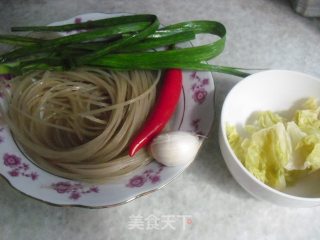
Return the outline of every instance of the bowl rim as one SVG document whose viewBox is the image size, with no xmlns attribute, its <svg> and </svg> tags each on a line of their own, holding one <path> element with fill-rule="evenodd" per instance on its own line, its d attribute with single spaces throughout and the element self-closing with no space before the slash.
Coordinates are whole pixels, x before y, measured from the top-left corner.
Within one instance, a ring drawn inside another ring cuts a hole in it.
<svg viewBox="0 0 320 240">
<path fill-rule="evenodd" d="M 319 82 L 320 85 L 320 79 L 314 76 L 304 73 L 296 71 L 276 69 L 272 70 L 267 70 L 254 73 L 236 83 L 229 92 L 224 100 L 221 112 L 220 121 L 220 126 L 221 136 L 226 148 L 231 155 L 233 159 L 229 160 L 235 162 L 238 168 L 240 168 L 243 172 L 247 176 L 260 187 L 269 191 L 276 195 L 280 196 L 284 198 L 289 199 L 300 201 L 315 202 L 320 202 L 320 197 L 304 197 L 292 195 L 288 193 L 281 192 L 281 191 L 271 187 L 257 179 L 249 170 L 245 168 L 232 149 L 227 138 L 225 126 L 226 125 L 225 118 L 225 113 L 229 100 L 234 92 L 242 85 L 254 79 L 258 78 L 262 75 L 273 73 L 290 74 L 298 75 L 303 78 L 308 78 Z M 252 193 L 245 187 L 243 187 L 253 195 L 256 196 L 256 194 Z M 224 157 L 224 161 L 226 162 L 228 161 Z M 239 181 L 236 179 L 237 183 Z M 242 186 L 244 185 L 238 183 Z"/>
</svg>

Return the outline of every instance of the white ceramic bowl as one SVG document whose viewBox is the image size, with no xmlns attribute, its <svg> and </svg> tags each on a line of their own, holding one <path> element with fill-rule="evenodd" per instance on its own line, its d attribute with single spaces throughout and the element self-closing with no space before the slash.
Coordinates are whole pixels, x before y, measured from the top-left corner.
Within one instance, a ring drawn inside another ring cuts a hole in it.
<svg viewBox="0 0 320 240">
<path fill-rule="evenodd" d="M 319 186 L 320 180 L 320 174 L 314 174 L 298 182 L 293 187 L 288 187 L 282 192 L 274 189 L 268 186 L 257 179 L 245 168 L 237 158 L 228 142 L 226 132 L 226 123 L 237 125 L 244 126 L 252 112 L 268 110 L 275 111 L 287 111 L 293 107 L 297 102 L 310 97 L 315 97 L 320 99 L 320 79 L 302 73 L 283 70 L 270 70 L 253 74 L 239 82 L 229 93 L 224 102 L 221 114 L 221 119 L 219 137 L 221 151 L 227 166 L 233 176 L 239 184 L 251 194 L 259 199 L 266 200 L 275 204 L 290 207 L 310 207 L 320 205 L 320 190 Z"/>
</svg>

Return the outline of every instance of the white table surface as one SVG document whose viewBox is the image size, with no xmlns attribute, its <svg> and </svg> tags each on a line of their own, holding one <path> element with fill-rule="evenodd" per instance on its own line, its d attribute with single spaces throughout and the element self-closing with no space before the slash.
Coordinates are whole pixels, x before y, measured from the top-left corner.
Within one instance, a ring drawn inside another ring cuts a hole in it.
<svg viewBox="0 0 320 240">
<path fill-rule="evenodd" d="M 295 209 L 276 206 L 253 198 L 238 185 L 227 169 L 220 152 L 218 143 L 217 132 L 221 107 L 227 93 L 240 78 L 219 74 L 214 74 L 216 86 L 216 120 L 212 131 L 198 158 L 185 172 L 169 185 L 161 190 L 116 208 L 94 210 L 78 208 L 62 208 L 50 206 L 27 197 L 12 189 L 4 180 L 0 179 L 0 240 L 46 240 L 130 239 L 320 239 L 320 207 L 305 209 Z M 252 68 L 263 68 L 296 70 L 320 77 L 320 19 L 308 19 L 295 14 L 288 1 L 280 0 L 184 0 L 147 1 L 139 0 L 76 0 L 72 1 L 62 0 L 0 0 L 0 33 L 8 32 L 10 26 L 19 25 L 45 24 L 89 12 L 116 12 L 153 13 L 157 15 L 162 23 L 167 24 L 196 19 L 212 19 L 220 21 L 225 24 L 228 32 L 226 47 L 222 55 L 215 59 L 211 63 Z M 171 218 L 173 229 L 165 226 L 163 230 L 147 229 L 147 219 L 151 216 L 162 219 L 163 227 L 167 218 Z M 132 219 L 140 215 L 143 221 L 143 229 L 129 229 Z M 183 225 L 183 216 L 188 216 L 189 223 Z"/>
</svg>

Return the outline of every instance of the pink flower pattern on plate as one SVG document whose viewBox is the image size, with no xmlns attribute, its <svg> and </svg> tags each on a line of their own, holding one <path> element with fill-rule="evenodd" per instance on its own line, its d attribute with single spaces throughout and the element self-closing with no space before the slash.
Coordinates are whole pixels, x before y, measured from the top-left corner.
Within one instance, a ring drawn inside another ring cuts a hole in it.
<svg viewBox="0 0 320 240">
<path fill-rule="evenodd" d="M 68 194 L 69 198 L 70 199 L 75 201 L 79 199 L 82 195 L 92 193 L 97 193 L 99 192 L 99 188 L 95 186 L 84 186 L 83 184 L 79 183 L 72 183 L 68 181 L 62 181 L 55 183 L 51 184 L 50 188 L 54 189 L 58 194 Z"/>
<path fill-rule="evenodd" d="M 164 165 L 160 165 L 159 163 L 159 167 L 157 171 L 151 169 L 144 171 L 141 175 L 137 175 L 133 177 L 128 181 L 130 182 L 125 185 L 130 188 L 141 187 L 147 182 L 149 181 L 153 184 L 158 183 L 161 179 L 160 174 L 164 168 Z"/>
<path fill-rule="evenodd" d="M 202 136 L 206 135 L 200 130 L 200 125 L 201 119 L 199 118 L 195 118 L 197 119 L 192 120 L 191 125 L 193 128 L 193 132 L 194 132 L 199 135 Z"/>
<path fill-rule="evenodd" d="M 21 161 L 21 158 L 16 155 L 7 153 L 6 152 L 3 156 L 3 162 L 4 166 L 11 169 L 8 172 L 8 174 L 12 177 L 17 177 L 21 176 L 29 178 L 33 181 L 34 181 L 39 178 L 37 177 L 39 176 L 37 172 L 31 171 L 29 165 Z"/>
<path fill-rule="evenodd" d="M 76 19 L 75 17 L 74 23 L 77 24 L 81 23 L 82 21 L 83 20 L 79 17 L 77 17 Z"/>
<path fill-rule="evenodd" d="M 205 89 L 208 84 L 209 86 L 209 79 L 207 78 L 200 78 L 197 73 L 198 72 L 192 72 L 190 76 L 192 81 L 194 81 L 194 84 L 192 84 L 191 89 L 192 93 L 193 91 L 192 97 L 194 101 L 200 104 L 202 104 L 206 99 L 208 93 L 206 89 Z"/>
<path fill-rule="evenodd" d="M 2 90 L 0 92 L 0 98 L 3 98 L 4 96 L 4 91 L 6 91 L 6 89 L 10 89 L 11 87 L 11 85 L 9 81 L 10 79 L 11 81 L 12 75 L 7 74 L 1 75 L 0 73 L 0 85 L 2 86 Z"/>
<path fill-rule="evenodd" d="M 83 22 L 81 17 L 78 17 L 74 19 L 74 23 L 76 24 L 79 24 Z M 76 30 L 69 32 L 70 34 L 77 33 L 86 32 L 86 30 Z M 91 20 L 87 21 L 90 22 L 90 21 Z"/>
</svg>

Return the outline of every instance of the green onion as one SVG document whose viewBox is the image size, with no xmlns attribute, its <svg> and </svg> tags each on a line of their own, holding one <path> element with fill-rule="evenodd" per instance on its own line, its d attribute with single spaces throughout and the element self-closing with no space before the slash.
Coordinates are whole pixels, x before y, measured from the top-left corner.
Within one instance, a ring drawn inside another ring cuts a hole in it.
<svg viewBox="0 0 320 240">
<path fill-rule="evenodd" d="M 15 27 L 10 28 L 13 32 L 18 31 L 23 31 L 44 32 L 65 32 L 75 30 L 89 30 L 95 28 L 102 28 L 111 27 L 115 25 L 131 23 L 138 22 L 151 22 L 158 18 L 154 15 L 148 14 L 144 14 L 146 15 L 136 15 L 122 16 L 116 17 L 97 20 L 74 24 L 68 24 L 57 26 L 37 26 Z"/>
<path fill-rule="evenodd" d="M 76 24 L 68 24 L 60 26 L 45 26 L 13 27 L 11 31 L 52 32 L 64 32 L 76 30 L 82 31 L 72 35 L 62 36 L 47 40 L 34 37 L 25 37 L 10 35 L 0 35 L 0 43 L 16 46 L 14 50 L 0 55 L 0 74 L 6 74 L 10 73 L 16 75 L 35 70 L 66 70 L 82 66 L 93 66 L 116 70 L 131 70 L 135 69 L 152 70 L 171 68 L 179 68 L 189 70 L 211 71 L 229 74 L 243 77 L 249 75 L 238 68 L 220 66 L 208 64 L 206 61 L 213 59 L 223 52 L 226 38 L 226 30 L 223 24 L 215 21 L 189 21 L 171 25 L 161 28 L 158 19 L 155 15 L 130 15 L 92 21 Z M 210 43 L 198 46 L 182 47 L 179 43 L 188 42 L 196 38 L 196 34 L 211 34 L 220 38 Z"/>
<path fill-rule="evenodd" d="M 44 40 L 30 37 L 24 37 L 13 35 L 0 35 L 0 43 L 1 43 L 18 46 L 28 46 L 33 45 L 39 43 Z"/>
<path fill-rule="evenodd" d="M 113 36 L 117 34 L 132 32 L 142 30 L 146 28 L 146 23 L 137 23 L 133 24 L 131 23 L 127 24 L 123 24 L 107 28 L 98 29 L 88 32 L 84 32 L 72 35 L 66 36 L 61 37 L 50 40 L 43 41 L 37 44 L 32 45 L 24 48 L 20 48 L 8 53 L 1 55 L 0 59 L 10 60 L 32 54 L 49 51 L 56 48 L 60 46 L 69 45 L 73 43 L 80 43 L 86 41 L 94 41 L 95 39 L 99 39 L 104 37 Z"/>
</svg>

